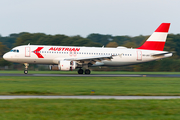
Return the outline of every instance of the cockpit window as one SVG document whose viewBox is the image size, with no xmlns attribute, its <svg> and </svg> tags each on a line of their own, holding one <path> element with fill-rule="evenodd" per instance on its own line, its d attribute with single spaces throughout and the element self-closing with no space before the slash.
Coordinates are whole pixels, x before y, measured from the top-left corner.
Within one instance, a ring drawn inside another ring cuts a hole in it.
<svg viewBox="0 0 180 120">
<path fill-rule="evenodd" d="M 13 50 L 10 50 L 10 52 L 14 52 L 19 53 L 19 50 L 15 49 L 11 49 Z"/>
</svg>

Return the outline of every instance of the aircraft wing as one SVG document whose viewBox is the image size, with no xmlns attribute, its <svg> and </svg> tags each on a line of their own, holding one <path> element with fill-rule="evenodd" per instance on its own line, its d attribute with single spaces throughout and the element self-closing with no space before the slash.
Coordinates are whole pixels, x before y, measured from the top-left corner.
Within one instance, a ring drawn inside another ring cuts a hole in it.
<svg viewBox="0 0 180 120">
<path fill-rule="evenodd" d="M 79 63 L 88 63 L 86 64 L 90 63 L 95 64 L 97 62 L 101 62 L 102 60 L 106 60 L 110 61 L 112 59 L 112 55 L 103 55 L 99 56 L 95 56 L 89 57 L 75 58 L 65 59 L 63 60 L 71 61 L 75 61 Z"/>
</svg>

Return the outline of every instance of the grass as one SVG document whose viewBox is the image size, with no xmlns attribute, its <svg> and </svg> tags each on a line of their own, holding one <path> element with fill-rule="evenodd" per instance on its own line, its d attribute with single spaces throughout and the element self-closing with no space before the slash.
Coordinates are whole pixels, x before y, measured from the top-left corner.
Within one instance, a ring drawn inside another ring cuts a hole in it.
<svg viewBox="0 0 180 120">
<path fill-rule="evenodd" d="M 180 95 L 180 78 L 167 78 L 139 77 L 0 77 L 0 95 L 91 95 L 91 90 L 95 90 L 94 96 L 95 95 L 137 95 L 148 96 L 159 95 L 157 96 L 167 95 L 171 96 L 176 95 Z"/>
<path fill-rule="evenodd" d="M 69 120 L 133 120 L 179 120 L 180 116 L 180 99 L 162 100 L 116 100 L 112 99 L 106 100 L 101 100 L 65 99 L 15 99 L 13 100 L 0 100 L 0 119 L 3 120 Z M 95 95 L 180 95 L 180 78 L 167 78 L 139 77 L 27 77 L 10 77 L 0 77 L 0 95 L 91 95 L 91 90 L 95 90 Z M 51 71 L 53 75 L 55 71 Z"/>
<path fill-rule="evenodd" d="M 135 72 L 121 71 L 91 71 L 91 74 L 180 74 L 180 72 Z M 29 74 L 77 74 L 77 71 L 28 71 Z M 22 71 L 5 71 L 1 70 L 0 73 L 5 73 L 24 74 L 24 73 L 23 69 Z"/>
<path fill-rule="evenodd" d="M 180 116 L 180 103 L 179 99 L 167 100 L 115 100 L 111 99 L 109 100 L 89 100 L 67 99 L 47 99 L 49 100 L 43 99 L 16 99 L 14 100 L 0 100 L 0 118 L 3 120 L 59 120 L 113 120 L 179 120 Z"/>
</svg>

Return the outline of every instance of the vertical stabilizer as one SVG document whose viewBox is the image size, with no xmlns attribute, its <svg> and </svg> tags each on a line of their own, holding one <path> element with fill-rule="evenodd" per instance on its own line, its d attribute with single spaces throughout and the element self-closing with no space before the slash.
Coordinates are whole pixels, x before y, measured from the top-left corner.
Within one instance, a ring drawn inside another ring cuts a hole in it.
<svg viewBox="0 0 180 120">
<path fill-rule="evenodd" d="M 163 51 L 166 40 L 170 25 L 170 23 L 162 23 L 155 31 L 146 41 L 141 47 L 137 48 L 137 49 L 152 50 L 156 50 Z"/>
</svg>

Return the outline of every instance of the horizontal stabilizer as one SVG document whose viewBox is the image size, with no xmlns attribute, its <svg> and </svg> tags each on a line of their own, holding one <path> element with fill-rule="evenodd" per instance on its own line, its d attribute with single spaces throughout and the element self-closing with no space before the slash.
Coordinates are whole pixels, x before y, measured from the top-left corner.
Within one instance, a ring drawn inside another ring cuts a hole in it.
<svg viewBox="0 0 180 120">
<path fill-rule="evenodd" d="M 151 56 L 155 57 L 159 57 L 164 56 L 170 54 L 172 54 L 172 52 L 168 52 L 166 53 L 154 54 Z"/>
</svg>

